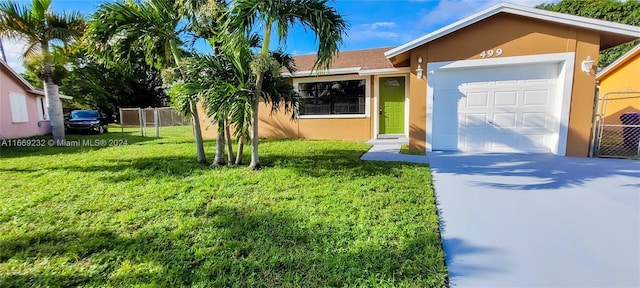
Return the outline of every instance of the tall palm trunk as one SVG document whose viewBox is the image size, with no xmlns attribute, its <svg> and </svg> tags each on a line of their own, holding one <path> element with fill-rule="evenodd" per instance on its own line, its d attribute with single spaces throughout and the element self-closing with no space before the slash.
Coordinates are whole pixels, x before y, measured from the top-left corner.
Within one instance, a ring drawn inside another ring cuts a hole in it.
<svg viewBox="0 0 640 288">
<path fill-rule="evenodd" d="M 252 148 L 250 168 L 256 170 L 261 168 L 259 161 L 259 154 L 258 150 L 259 140 L 258 136 L 259 132 L 258 126 L 259 118 L 259 100 L 261 96 L 262 92 L 262 88 L 264 79 L 264 71 L 258 71 L 257 75 L 256 84 L 254 92 L 254 96 L 252 104 L 253 111 L 252 118 Z M 267 57 L 269 54 L 269 48 L 271 32 L 271 28 L 273 23 L 272 19 L 268 19 L 266 23 L 265 28 L 261 53 L 261 57 Z"/>
<path fill-rule="evenodd" d="M 252 147 L 251 160 L 249 168 L 256 170 L 261 168 L 259 161 L 258 147 L 259 143 L 258 133 L 259 135 L 258 125 L 259 119 L 258 115 L 259 103 L 258 93 L 261 93 L 262 87 L 263 77 L 263 73 L 259 73 L 258 78 L 256 82 L 255 94 L 252 105 L 253 110 L 252 117 L 252 134 L 251 145 Z"/>
<path fill-rule="evenodd" d="M 231 137 L 230 128 L 226 119 L 224 122 L 225 142 L 226 140 L 228 150 L 227 163 L 230 166 L 234 163 L 233 158 L 233 145 Z"/>
<path fill-rule="evenodd" d="M 242 160 L 244 145 L 244 137 L 239 137 L 238 142 L 238 150 L 236 155 L 235 164 L 236 165 L 242 165 Z"/>
<path fill-rule="evenodd" d="M 197 105 L 195 101 L 190 101 L 191 118 L 192 118 L 194 134 L 196 144 L 197 154 L 197 161 L 202 164 L 207 163 L 204 147 L 203 139 L 201 131 L 200 121 L 198 113 Z"/>
<path fill-rule="evenodd" d="M 53 139 L 56 146 L 65 146 L 65 134 L 62 104 L 59 95 L 58 86 L 53 81 L 51 76 L 53 64 L 48 53 L 49 49 L 48 43 L 44 42 L 41 44 L 42 52 L 44 56 L 43 69 L 43 80 L 45 96 L 47 104 L 47 108 L 49 116 L 49 122 L 51 127 Z"/>
<path fill-rule="evenodd" d="M 204 149 L 204 145 L 200 123 L 198 111 L 197 106 L 197 101 L 193 100 L 189 102 L 189 107 L 191 115 L 194 135 L 197 153 L 197 161 L 203 164 L 207 162 L 205 153 Z M 169 41 L 171 51 L 174 58 L 175 63 L 178 68 L 180 72 L 182 77 L 184 78 L 184 71 L 182 70 L 182 66 L 180 52 L 174 40 Z"/>
<path fill-rule="evenodd" d="M 223 129 L 221 125 L 224 125 L 220 122 L 218 122 L 218 132 L 216 140 L 216 151 L 214 160 L 211 166 L 221 166 L 225 164 L 224 161 L 225 148 L 224 133 L 222 129 Z"/>
</svg>

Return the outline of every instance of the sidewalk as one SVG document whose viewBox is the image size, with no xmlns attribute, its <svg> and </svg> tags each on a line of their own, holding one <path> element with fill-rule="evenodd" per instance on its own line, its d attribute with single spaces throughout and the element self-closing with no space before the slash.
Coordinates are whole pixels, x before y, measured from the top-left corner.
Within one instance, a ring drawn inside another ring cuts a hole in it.
<svg viewBox="0 0 640 288">
<path fill-rule="evenodd" d="M 401 138 L 397 139 L 374 139 L 367 141 L 367 144 L 375 145 L 371 149 L 361 156 L 360 160 L 385 161 L 392 161 L 416 163 L 429 163 L 427 156 L 421 155 L 412 155 L 400 154 L 400 149 L 402 145 L 408 143 L 407 138 Z"/>
</svg>

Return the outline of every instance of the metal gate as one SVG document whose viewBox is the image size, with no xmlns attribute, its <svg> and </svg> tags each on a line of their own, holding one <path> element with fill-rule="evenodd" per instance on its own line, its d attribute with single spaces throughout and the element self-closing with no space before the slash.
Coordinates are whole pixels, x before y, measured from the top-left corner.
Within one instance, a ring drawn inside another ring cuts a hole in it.
<svg viewBox="0 0 640 288">
<path fill-rule="evenodd" d="M 598 100 L 597 111 L 594 124 L 594 140 L 593 155 L 599 157 L 634 158 L 640 159 L 640 92 L 611 92 L 606 94 Z"/>
</svg>

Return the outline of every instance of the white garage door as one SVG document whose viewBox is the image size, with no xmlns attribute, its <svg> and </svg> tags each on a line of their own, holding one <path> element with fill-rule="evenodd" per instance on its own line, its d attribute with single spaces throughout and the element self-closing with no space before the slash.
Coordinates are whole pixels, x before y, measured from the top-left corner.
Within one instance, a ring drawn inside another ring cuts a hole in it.
<svg viewBox="0 0 640 288">
<path fill-rule="evenodd" d="M 556 122 L 554 110 L 557 105 L 557 88 L 559 64 L 528 64 L 524 65 L 486 68 L 446 70 L 436 71 L 429 84 L 433 89 L 433 150 L 487 151 L 492 152 L 549 152 L 557 139 Z"/>
</svg>

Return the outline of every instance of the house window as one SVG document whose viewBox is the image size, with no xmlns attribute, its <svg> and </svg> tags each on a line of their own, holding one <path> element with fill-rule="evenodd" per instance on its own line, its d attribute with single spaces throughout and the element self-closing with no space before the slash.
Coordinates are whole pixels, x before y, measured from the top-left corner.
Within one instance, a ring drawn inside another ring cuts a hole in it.
<svg viewBox="0 0 640 288">
<path fill-rule="evenodd" d="M 325 115 L 348 114 L 365 114 L 366 108 L 366 80 L 342 80 L 340 81 L 310 82 L 298 83 L 298 91 L 301 97 L 301 104 L 300 115 Z"/>
<path fill-rule="evenodd" d="M 47 108 L 46 104 L 45 99 L 44 97 L 37 97 L 37 101 L 39 118 L 40 121 L 44 121 L 49 120 Z"/>
<path fill-rule="evenodd" d="M 17 93 L 9 93 L 12 121 L 14 123 L 24 123 L 29 121 L 28 114 L 26 99 L 25 95 Z"/>
</svg>

